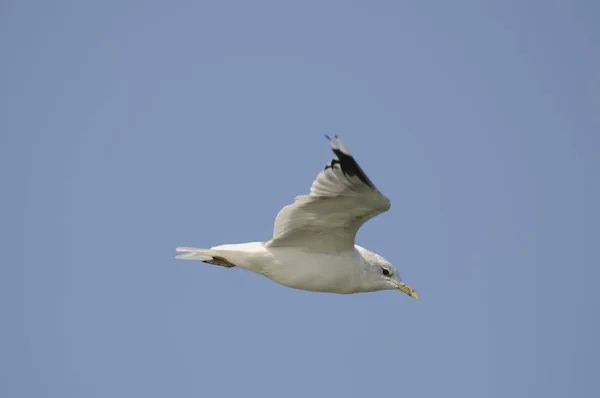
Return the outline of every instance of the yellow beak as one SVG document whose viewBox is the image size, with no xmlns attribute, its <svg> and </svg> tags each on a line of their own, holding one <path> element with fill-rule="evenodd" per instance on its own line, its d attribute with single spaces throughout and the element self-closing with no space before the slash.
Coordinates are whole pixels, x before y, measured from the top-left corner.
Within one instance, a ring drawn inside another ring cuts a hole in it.
<svg viewBox="0 0 600 398">
<path fill-rule="evenodd" d="M 415 299 L 418 299 L 418 295 L 416 291 L 407 285 L 405 284 L 400 284 L 398 288 L 401 291 L 406 294 Z"/>
</svg>

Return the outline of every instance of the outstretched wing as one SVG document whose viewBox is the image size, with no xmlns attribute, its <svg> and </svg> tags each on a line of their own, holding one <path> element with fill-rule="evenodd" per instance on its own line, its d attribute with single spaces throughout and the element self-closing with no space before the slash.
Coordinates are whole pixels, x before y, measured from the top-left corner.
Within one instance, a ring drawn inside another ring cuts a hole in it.
<svg viewBox="0 0 600 398">
<path fill-rule="evenodd" d="M 360 167 L 338 136 L 333 140 L 327 136 L 334 154 L 334 159 L 317 176 L 310 189 L 310 194 L 297 197 L 295 202 L 282 208 L 275 219 L 273 239 L 267 244 L 272 247 L 301 247 L 314 252 L 337 253 L 354 249 L 356 233 L 365 222 L 390 208 L 390 201 L 375 186 Z"/>
</svg>

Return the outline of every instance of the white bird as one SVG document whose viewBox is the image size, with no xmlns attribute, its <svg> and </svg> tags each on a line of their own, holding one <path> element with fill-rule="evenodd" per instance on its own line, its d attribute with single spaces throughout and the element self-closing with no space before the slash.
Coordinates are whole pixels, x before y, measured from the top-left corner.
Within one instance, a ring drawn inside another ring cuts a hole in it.
<svg viewBox="0 0 600 398">
<path fill-rule="evenodd" d="M 316 177 L 308 195 L 298 196 L 293 203 L 282 208 L 276 217 L 273 236 L 271 241 L 221 245 L 209 248 L 176 247 L 176 251 L 186 253 L 175 256 L 179 259 L 196 260 L 229 268 L 237 267 L 263 275 L 284 286 L 308 291 L 346 294 L 387 290 L 399 290 L 414 298 L 418 298 L 416 291 L 403 282 L 393 265 L 381 256 L 354 243 L 358 229 L 370 219 L 390 209 L 390 201 L 374 185 L 360 167 L 338 136 L 333 139 L 327 136 L 335 157 Z"/>
</svg>

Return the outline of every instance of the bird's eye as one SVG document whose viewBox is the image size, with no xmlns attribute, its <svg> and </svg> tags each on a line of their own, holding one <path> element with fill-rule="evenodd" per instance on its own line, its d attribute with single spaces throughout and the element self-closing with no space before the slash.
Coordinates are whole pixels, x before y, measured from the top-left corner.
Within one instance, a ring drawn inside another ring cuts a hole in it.
<svg viewBox="0 0 600 398">
<path fill-rule="evenodd" d="M 391 275 L 392 273 L 389 269 L 385 268 L 382 268 L 382 271 L 383 275 L 387 277 Z"/>
</svg>

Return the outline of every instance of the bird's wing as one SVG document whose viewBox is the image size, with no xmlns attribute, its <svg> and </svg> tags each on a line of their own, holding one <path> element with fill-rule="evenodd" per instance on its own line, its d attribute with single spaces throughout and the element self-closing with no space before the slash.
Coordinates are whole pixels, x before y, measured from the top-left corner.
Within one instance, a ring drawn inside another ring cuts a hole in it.
<svg viewBox="0 0 600 398">
<path fill-rule="evenodd" d="M 389 199 L 378 190 L 357 163 L 337 135 L 334 140 L 328 137 L 334 154 L 333 160 L 318 174 L 311 187 L 310 194 L 296 197 L 295 202 L 282 208 L 275 219 L 273 239 L 267 244 L 272 247 L 298 247 L 315 252 L 328 253 L 337 253 L 354 249 L 355 237 L 358 230 L 366 221 L 388 210 L 391 205 Z"/>
</svg>

